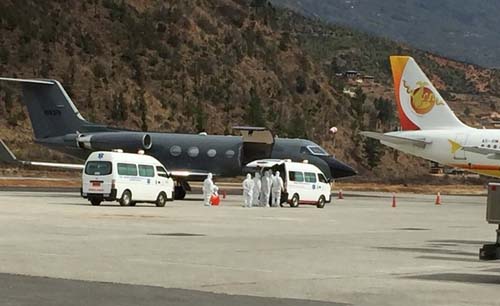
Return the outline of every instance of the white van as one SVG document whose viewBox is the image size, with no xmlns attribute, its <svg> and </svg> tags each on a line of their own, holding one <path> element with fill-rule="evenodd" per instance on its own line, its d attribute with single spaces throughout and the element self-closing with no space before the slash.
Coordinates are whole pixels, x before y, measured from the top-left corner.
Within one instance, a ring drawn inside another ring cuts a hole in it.
<svg viewBox="0 0 500 306">
<path fill-rule="evenodd" d="M 262 173 L 267 170 L 271 170 L 274 174 L 278 170 L 285 184 L 285 192 L 282 194 L 281 201 L 290 204 L 291 207 L 297 207 L 301 204 L 310 204 L 315 205 L 319 208 L 323 208 L 325 204 L 331 202 L 331 186 L 325 176 L 319 168 L 312 164 L 305 163 L 292 162 L 288 160 L 276 160 L 270 159 L 266 160 L 259 160 L 246 164 L 248 168 L 258 168 Z"/>
<path fill-rule="evenodd" d="M 133 206 L 138 202 L 145 202 L 154 203 L 159 207 L 164 207 L 167 200 L 173 200 L 174 182 L 170 175 L 163 165 L 155 158 L 147 155 L 141 154 L 122 153 L 121 151 L 105 152 L 100 151 L 91 153 L 85 163 L 85 167 L 82 174 L 82 181 L 81 196 L 89 200 L 92 205 L 99 205 L 103 201 L 119 201 L 120 205 L 125 206 Z"/>
</svg>

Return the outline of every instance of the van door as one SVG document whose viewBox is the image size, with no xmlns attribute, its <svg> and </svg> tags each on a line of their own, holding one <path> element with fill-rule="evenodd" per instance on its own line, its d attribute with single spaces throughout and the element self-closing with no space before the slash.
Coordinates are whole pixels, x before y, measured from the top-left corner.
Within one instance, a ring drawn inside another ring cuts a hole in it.
<svg viewBox="0 0 500 306">
<path fill-rule="evenodd" d="M 330 201 L 331 191 L 331 187 L 329 183 L 325 177 L 322 173 L 317 173 L 318 177 L 318 188 L 320 192 L 321 193 L 319 194 L 324 196 L 326 201 Z"/>
<path fill-rule="evenodd" d="M 318 190 L 317 191 L 318 186 L 317 181 L 317 177 L 316 173 L 312 172 L 305 172 L 304 175 L 305 180 L 306 184 L 305 189 L 305 196 L 304 200 L 309 201 L 316 201 L 319 199 Z"/>
<path fill-rule="evenodd" d="M 170 185 L 170 181 L 168 173 L 164 167 L 160 166 L 156 166 L 156 168 L 157 176 L 155 177 L 157 188 L 157 194 L 159 194 L 159 192 L 164 191 L 166 194 L 168 199 L 172 198 L 172 191 L 173 191 Z"/>
<path fill-rule="evenodd" d="M 299 196 L 299 200 L 304 200 L 304 185 L 305 185 L 303 172 L 297 171 L 288 171 L 287 187 L 288 199 L 291 199 L 296 192 Z"/>
<path fill-rule="evenodd" d="M 141 200 L 148 201 L 152 201 L 156 200 L 158 193 L 156 192 L 155 171 L 153 166 L 141 164 L 138 166 L 139 170 L 139 175 L 141 179 L 141 186 L 140 190 Z"/>
<path fill-rule="evenodd" d="M 119 198 L 121 197 L 123 192 L 127 189 L 131 190 L 132 196 L 132 200 L 137 200 L 141 199 L 141 180 L 138 176 L 137 165 L 129 163 L 117 163 L 117 171 L 118 175 L 116 181 L 116 185 L 118 193 L 117 196 Z"/>
</svg>

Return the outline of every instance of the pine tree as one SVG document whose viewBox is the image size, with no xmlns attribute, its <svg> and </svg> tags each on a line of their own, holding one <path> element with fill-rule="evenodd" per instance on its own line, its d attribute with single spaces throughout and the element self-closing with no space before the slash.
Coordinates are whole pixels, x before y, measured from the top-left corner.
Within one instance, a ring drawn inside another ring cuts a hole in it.
<svg viewBox="0 0 500 306">
<path fill-rule="evenodd" d="M 366 138 L 363 142 L 363 155 L 365 159 L 366 164 L 370 170 L 371 169 L 372 169 L 379 165 L 381 156 L 381 146 L 379 141 L 371 138 Z"/>
<path fill-rule="evenodd" d="M 261 100 L 256 91 L 254 87 L 252 87 L 249 92 L 250 98 L 249 103 L 247 108 L 246 121 L 250 124 L 256 126 L 264 126 L 265 124 L 264 115 L 264 110 L 262 106 Z"/>
</svg>

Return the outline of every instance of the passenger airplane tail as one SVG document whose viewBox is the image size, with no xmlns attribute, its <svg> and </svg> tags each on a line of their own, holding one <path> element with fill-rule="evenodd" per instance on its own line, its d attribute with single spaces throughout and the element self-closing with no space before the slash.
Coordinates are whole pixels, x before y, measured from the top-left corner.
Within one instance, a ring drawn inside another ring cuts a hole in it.
<svg viewBox="0 0 500 306">
<path fill-rule="evenodd" d="M 22 84 L 23 100 L 27 107 L 30 119 L 32 124 L 34 135 L 36 139 L 42 139 L 50 137 L 60 136 L 73 133 L 82 132 L 90 127 L 100 127 L 87 121 L 81 115 L 60 83 L 55 80 L 23 79 L 7 78 L 0 78 L 0 81 L 7 81 L 18 82 Z"/>
<path fill-rule="evenodd" d="M 439 129 L 462 128 L 468 128 L 456 116 L 411 56 L 391 56 L 390 59 L 394 83 L 395 96 L 402 130 L 420 130 Z"/>
</svg>

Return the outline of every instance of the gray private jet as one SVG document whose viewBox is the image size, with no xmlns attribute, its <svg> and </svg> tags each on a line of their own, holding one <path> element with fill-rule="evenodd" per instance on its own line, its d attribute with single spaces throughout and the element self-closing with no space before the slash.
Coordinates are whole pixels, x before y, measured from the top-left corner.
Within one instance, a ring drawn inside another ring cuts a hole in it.
<svg viewBox="0 0 500 306">
<path fill-rule="evenodd" d="M 177 199 L 182 199 L 190 188 L 188 181 L 201 181 L 209 172 L 218 177 L 232 177 L 244 174 L 246 165 L 250 162 L 262 159 L 289 159 L 293 161 L 302 161 L 307 160 L 320 168 L 330 180 L 355 175 L 356 171 L 349 166 L 337 160 L 314 142 L 304 139 L 291 139 L 275 137 L 268 129 L 256 127 L 235 127 L 243 136 L 206 135 L 206 133 L 193 134 L 166 133 L 131 131 L 92 123 L 84 119 L 60 83 L 55 80 L 0 78 L 0 81 L 18 82 L 22 85 L 23 101 L 27 107 L 33 129 L 35 142 L 50 148 L 84 160 L 92 151 L 120 149 L 126 152 L 135 152 L 142 150 L 156 158 L 169 169 L 176 182 L 175 194 Z"/>
</svg>

